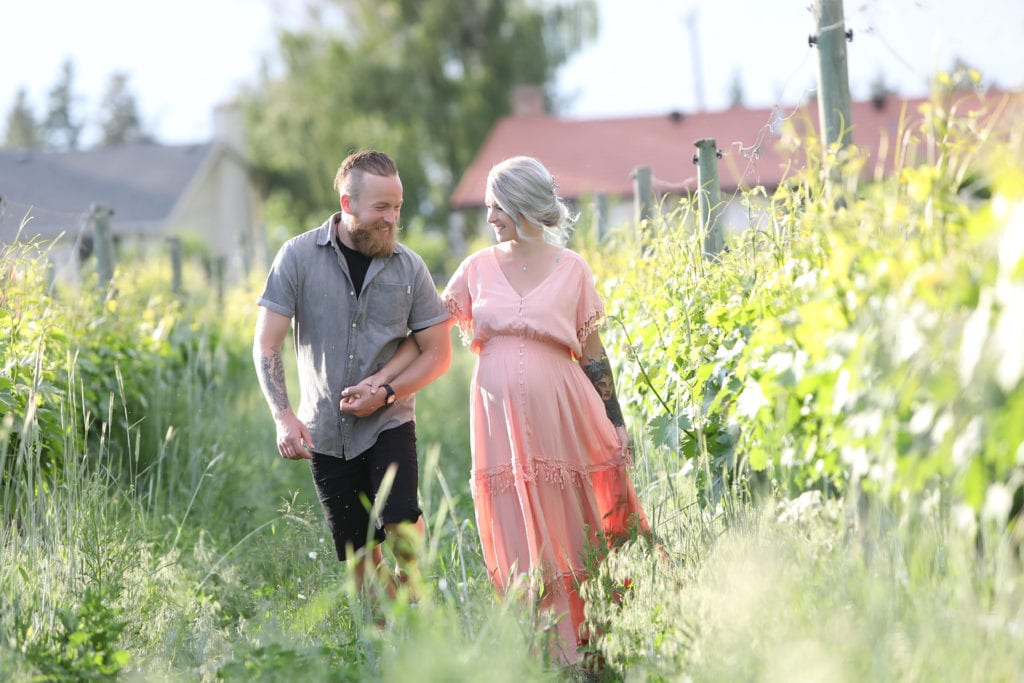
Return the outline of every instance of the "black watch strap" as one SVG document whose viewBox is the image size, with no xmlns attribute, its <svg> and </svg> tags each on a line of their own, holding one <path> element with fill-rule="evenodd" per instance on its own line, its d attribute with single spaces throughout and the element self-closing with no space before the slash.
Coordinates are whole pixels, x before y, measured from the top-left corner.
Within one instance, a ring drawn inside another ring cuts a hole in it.
<svg viewBox="0 0 1024 683">
<path fill-rule="evenodd" d="M 395 403 L 396 399 L 396 396 L 394 391 L 390 384 L 383 384 L 382 386 L 385 391 L 385 406 Z"/>
</svg>

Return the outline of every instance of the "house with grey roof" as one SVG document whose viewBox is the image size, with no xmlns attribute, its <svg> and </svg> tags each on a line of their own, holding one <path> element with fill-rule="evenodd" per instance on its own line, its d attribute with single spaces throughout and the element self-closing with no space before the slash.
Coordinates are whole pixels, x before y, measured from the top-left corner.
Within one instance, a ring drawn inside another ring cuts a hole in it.
<svg viewBox="0 0 1024 683">
<path fill-rule="evenodd" d="M 267 259 L 259 198 L 245 156 L 241 112 L 231 103 L 214 110 L 214 139 L 204 144 L 170 145 L 135 143 L 77 151 L 0 150 L 0 243 L 34 240 L 56 240 L 52 258 L 72 260 L 81 241 L 92 239 L 90 216 L 94 205 L 109 208 L 109 231 L 116 245 L 149 253 L 165 248 L 168 237 L 187 238 L 214 259 L 223 259 L 227 279 L 236 279 L 254 267 L 262 267 Z"/>
</svg>

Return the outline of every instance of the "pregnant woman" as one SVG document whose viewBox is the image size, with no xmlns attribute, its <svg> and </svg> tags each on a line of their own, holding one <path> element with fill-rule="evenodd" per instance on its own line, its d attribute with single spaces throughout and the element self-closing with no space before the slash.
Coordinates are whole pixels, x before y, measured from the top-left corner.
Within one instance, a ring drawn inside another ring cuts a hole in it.
<svg viewBox="0 0 1024 683">
<path fill-rule="evenodd" d="M 575 664 L 588 635 L 583 631 L 584 610 L 578 587 L 588 576 L 584 560 L 598 549 L 649 528 L 627 471 L 633 455 L 615 390 L 610 365 L 598 331 L 605 313 L 588 265 L 580 255 L 563 246 L 571 220 L 549 172 L 534 158 L 514 156 L 491 169 L 486 190 L 487 218 L 499 243 L 469 256 L 458 268 L 441 296 L 477 359 L 470 394 L 470 419 L 472 435 L 472 493 L 485 562 L 495 586 L 503 593 L 519 575 L 525 575 L 541 610 L 554 611 L 560 635 L 551 646 L 552 654 L 564 664 Z"/>
</svg>

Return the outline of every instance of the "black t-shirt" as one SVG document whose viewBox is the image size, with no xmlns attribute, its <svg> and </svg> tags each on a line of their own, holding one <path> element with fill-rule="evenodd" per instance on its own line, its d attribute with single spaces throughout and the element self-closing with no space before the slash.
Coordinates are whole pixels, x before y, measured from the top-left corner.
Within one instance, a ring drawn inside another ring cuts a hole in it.
<svg viewBox="0 0 1024 683">
<path fill-rule="evenodd" d="M 356 250 L 350 248 L 343 244 L 339 239 L 335 239 L 336 243 L 345 257 L 357 296 L 360 294 L 372 258 Z"/>
</svg>

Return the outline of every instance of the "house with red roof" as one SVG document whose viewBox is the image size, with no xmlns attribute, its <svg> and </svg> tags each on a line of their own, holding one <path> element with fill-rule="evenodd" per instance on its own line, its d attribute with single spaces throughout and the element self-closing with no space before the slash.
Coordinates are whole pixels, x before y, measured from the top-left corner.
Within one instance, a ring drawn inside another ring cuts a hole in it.
<svg viewBox="0 0 1024 683">
<path fill-rule="evenodd" d="M 634 178 L 638 167 L 648 167 L 656 204 L 666 210 L 675 208 L 679 197 L 689 197 L 697 187 L 696 140 L 712 138 L 721 154 L 718 167 L 725 225 L 734 230 L 750 227 L 750 210 L 739 200 L 741 192 L 762 186 L 769 196 L 785 179 L 806 166 L 805 147 L 795 142 L 809 135 L 817 136 L 819 121 L 816 101 L 802 105 L 756 109 L 736 107 L 727 110 L 597 119 L 572 119 L 546 115 L 537 97 L 517 98 L 517 112 L 498 121 L 449 198 L 452 209 L 463 214 L 465 224 L 482 226 L 486 176 L 493 165 L 510 156 L 527 155 L 540 159 L 554 175 L 560 196 L 580 205 L 597 197 L 605 197 L 609 214 L 602 219 L 611 227 L 636 220 Z M 889 97 L 851 103 L 852 141 L 869 157 L 863 173 L 869 178 L 884 177 L 920 155 L 923 98 L 904 99 Z M 949 104 L 960 115 L 1000 114 L 1009 107 L 1020 113 L 1023 97 L 998 91 L 954 93 Z"/>
</svg>

